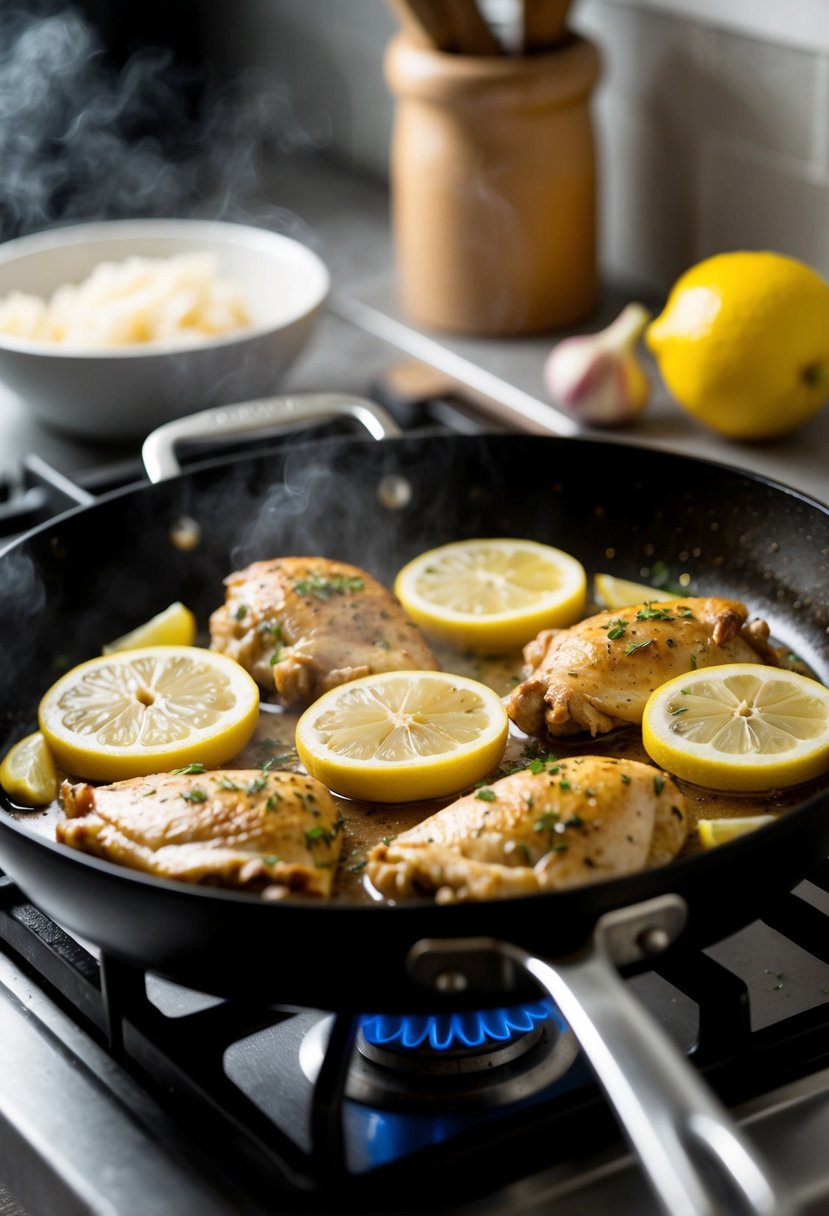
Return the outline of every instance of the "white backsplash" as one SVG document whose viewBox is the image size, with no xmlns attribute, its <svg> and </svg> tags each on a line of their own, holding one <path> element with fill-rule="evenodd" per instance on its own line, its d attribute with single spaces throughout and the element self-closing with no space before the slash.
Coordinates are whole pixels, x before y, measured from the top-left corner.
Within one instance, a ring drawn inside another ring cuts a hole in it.
<svg viewBox="0 0 829 1216">
<path fill-rule="evenodd" d="M 814 51 L 808 49 L 808 27 L 798 39 L 777 38 L 772 23 L 748 35 L 745 20 L 729 21 L 726 3 L 721 27 L 710 5 L 700 21 L 682 14 L 694 5 L 652 0 L 575 0 L 570 24 L 600 45 L 606 67 L 595 101 L 601 191 L 600 260 L 607 276 L 663 292 L 686 266 L 719 249 L 768 248 L 799 256 L 829 276 L 829 50 L 829 38 L 816 37 Z M 210 0 L 216 51 L 231 70 L 252 61 L 285 84 L 296 117 L 338 156 L 379 179 L 385 176 L 394 109 L 382 73 L 383 50 L 397 23 L 382 0 Z M 741 1 L 741 14 L 754 7 Z M 796 8 L 810 0 L 789 0 Z"/>
</svg>

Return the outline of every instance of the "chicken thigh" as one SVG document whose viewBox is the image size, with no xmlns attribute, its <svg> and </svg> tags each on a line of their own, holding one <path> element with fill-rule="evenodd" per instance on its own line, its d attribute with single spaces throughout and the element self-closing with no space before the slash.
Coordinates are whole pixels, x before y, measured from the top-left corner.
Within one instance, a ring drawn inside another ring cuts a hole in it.
<svg viewBox="0 0 829 1216">
<path fill-rule="evenodd" d="M 56 839 L 76 849 L 159 876 L 195 883 L 262 891 L 277 896 L 288 891 L 328 897 L 342 846 L 341 820 L 329 791 L 312 778 L 294 773 L 256 770 L 222 770 L 191 774 L 163 773 L 99 786 L 63 781 L 60 798 L 68 819 L 57 825 Z"/>
<path fill-rule="evenodd" d="M 620 725 L 641 723 L 645 704 L 653 690 L 670 679 L 694 669 L 734 662 L 777 664 L 766 623 L 758 620 L 747 626 L 748 610 L 742 602 L 717 598 L 687 597 L 648 603 L 602 612 L 564 630 L 545 630 L 525 648 L 526 678 L 505 699 L 508 715 L 524 733 L 540 737 L 571 735 L 585 730 L 595 736 Z"/>
<path fill-rule="evenodd" d="M 392 900 L 433 893 L 438 902 L 472 901 L 569 888 L 667 863 L 680 851 L 687 833 L 686 802 L 671 778 L 653 767 L 636 761 L 596 756 L 584 756 L 548 762 L 540 771 L 528 769 L 512 774 L 463 797 L 387 843 L 375 846 L 368 855 L 366 874 L 374 888 Z"/>
<path fill-rule="evenodd" d="M 439 666 L 415 624 L 408 620 L 395 596 L 363 570 L 341 562 L 315 557 L 286 557 L 256 563 L 226 578 L 226 602 L 210 618 L 211 648 L 225 653 L 245 667 L 263 688 L 276 688 L 279 700 L 286 705 L 310 702 L 331 688 L 365 675 L 396 670 L 437 670 Z"/>
</svg>

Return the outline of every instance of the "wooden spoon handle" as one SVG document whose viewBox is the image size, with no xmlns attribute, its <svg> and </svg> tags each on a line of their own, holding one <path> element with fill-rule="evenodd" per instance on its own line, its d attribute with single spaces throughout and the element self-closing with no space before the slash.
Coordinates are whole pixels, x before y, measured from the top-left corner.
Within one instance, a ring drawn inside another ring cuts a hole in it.
<svg viewBox="0 0 829 1216">
<path fill-rule="evenodd" d="M 554 47 L 566 35 L 565 23 L 572 0 L 522 0 L 523 34 L 522 45 L 525 52 L 538 52 Z"/>
<path fill-rule="evenodd" d="M 458 53 L 474 55 L 492 55 L 501 53 L 501 47 L 474 0 L 444 0 L 443 8 L 454 32 L 454 48 Z"/>
<path fill-rule="evenodd" d="M 420 45 L 443 51 L 450 51 L 455 49 L 454 29 L 442 0 L 389 0 L 390 7 L 409 36 Z"/>
</svg>

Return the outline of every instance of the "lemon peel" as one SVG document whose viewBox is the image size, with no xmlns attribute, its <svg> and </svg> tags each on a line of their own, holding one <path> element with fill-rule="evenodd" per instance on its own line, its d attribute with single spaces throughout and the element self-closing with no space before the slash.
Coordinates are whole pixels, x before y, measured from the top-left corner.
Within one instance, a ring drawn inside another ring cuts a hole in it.
<svg viewBox="0 0 829 1216">
<path fill-rule="evenodd" d="M 602 607 L 613 610 L 652 601 L 672 599 L 677 598 L 674 593 L 643 584 L 604 573 L 597 573 L 594 577 L 594 594 L 597 601 Z"/>
<path fill-rule="evenodd" d="M 410 618 L 430 634 L 461 649 L 487 653 L 502 653 L 523 646 L 542 629 L 570 625 L 581 617 L 586 598 L 586 574 L 579 560 L 562 550 L 530 540 L 506 538 L 489 538 L 454 542 L 424 552 L 404 566 L 396 577 L 394 591 Z"/>
<path fill-rule="evenodd" d="M 127 633 L 102 647 L 102 653 L 106 654 L 153 645 L 191 645 L 195 642 L 197 628 L 195 615 L 180 601 L 175 601 L 162 611 Z"/>
<path fill-rule="evenodd" d="M 364 677 L 332 689 L 312 704 L 300 717 L 296 731 L 296 748 L 308 772 L 336 793 L 352 798 L 381 802 L 417 801 L 452 794 L 471 786 L 494 770 L 503 755 L 508 733 L 508 719 L 500 698 L 492 689 L 469 678 L 432 671 L 398 671 Z"/>
<path fill-rule="evenodd" d="M 756 440 L 786 435 L 807 421 L 822 407 L 829 393 L 829 283 L 807 265 L 791 257 L 767 251 L 736 251 L 715 255 L 690 268 L 674 284 L 664 309 L 645 331 L 645 343 L 654 356 L 666 386 L 679 405 L 703 423 L 730 438 Z"/>
<path fill-rule="evenodd" d="M 0 765 L 0 783 L 8 796 L 19 805 L 32 807 L 47 805 L 57 797 L 58 779 L 54 762 L 43 734 L 35 732 L 20 740 L 10 748 Z"/>
<path fill-rule="evenodd" d="M 776 821 L 776 816 L 772 815 L 762 814 L 753 816 L 737 817 L 725 817 L 717 819 L 698 819 L 697 824 L 697 831 L 701 845 L 706 849 L 716 847 Z"/>
<path fill-rule="evenodd" d="M 126 779 L 197 762 L 211 768 L 231 760 L 247 744 L 258 722 L 259 696 L 257 684 L 244 669 L 226 656 L 192 646 L 156 646 L 118 652 L 86 661 L 63 675 L 42 697 L 38 713 L 39 727 L 58 765 L 73 776 L 106 781 Z"/>
<path fill-rule="evenodd" d="M 697 670 L 676 677 L 656 689 L 647 701 L 643 717 L 643 745 L 653 761 L 673 774 L 700 786 L 723 791 L 757 792 L 797 785 L 816 778 L 829 769 L 829 689 L 813 679 L 783 668 L 737 663 Z"/>
</svg>

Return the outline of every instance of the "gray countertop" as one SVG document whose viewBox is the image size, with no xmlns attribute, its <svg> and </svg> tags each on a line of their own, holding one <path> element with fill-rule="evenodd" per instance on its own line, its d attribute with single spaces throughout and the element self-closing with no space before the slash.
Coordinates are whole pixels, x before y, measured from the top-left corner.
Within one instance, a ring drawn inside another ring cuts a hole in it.
<svg viewBox="0 0 829 1216">
<path fill-rule="evenodd" d="M 794 487 L 822 501 L 829 501 L 829 408 L 785 439 L 755 444 L 730 442 L 697 423 L 671 401 L 655 375 L 651 404 L 634 426 L 623 431 L 581 431 L 551 406 L 543 385 L 543 361 L 560 334 L 498 340 L 461 337 L 420 331 L 401 315 L 396 298 L 395 266 L 386 188 L 347 172 L 326 161 L 309 157 L 291 159 L 273 165 L 261 188 L 266 201 L 241 216 L 236 212 L 227 218 L 242 218 L 286 232 L 315 247 L 331 269 L 334 289 L 330 308 L 283 384 L 292 391 L 340 390 L 364 393 L 386 351 L 389 366 L 406 355 L 431 363 L 460 382 L 501 399 L 552 433 L 580 433 L 682 452 L 747 469 Z M 138 447 L 102 448 L 48 431 L 30 417 L 25 403 L 0 386 L 0 475 L 33 450 L 66 472 L 87 469 L 106 460 L 137 454 Z M 605 287 L 596 315 L 582 327 L 585 333 L 603 327 L 636 292 L 617 287 Z M 336 318 L 346 316 L 383 339 L 383 344 L 355 341 L 354 331 Z"/>
</svg>

